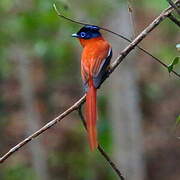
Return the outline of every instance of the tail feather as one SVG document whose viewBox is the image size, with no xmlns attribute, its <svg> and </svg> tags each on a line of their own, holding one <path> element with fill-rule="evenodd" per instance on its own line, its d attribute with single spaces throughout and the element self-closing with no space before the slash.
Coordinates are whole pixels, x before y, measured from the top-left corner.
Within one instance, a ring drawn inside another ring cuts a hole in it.
<svg viewBox="0 0 180 180">
<path fill-rule="evenodd" d="M 93 82 L 94 81 L 90 80 L 89 87 L 88 91 L 86 95 L 86 105 L 85 109 L 86 113 L 86 120 L 87 124 L 88 136 L 90 147 L 92 151 L 98 146 L 97 137 L 96 123 L 97 117 L 97 113 L 96 96 L 96 89 L 93 84 Z"/>
</svg>

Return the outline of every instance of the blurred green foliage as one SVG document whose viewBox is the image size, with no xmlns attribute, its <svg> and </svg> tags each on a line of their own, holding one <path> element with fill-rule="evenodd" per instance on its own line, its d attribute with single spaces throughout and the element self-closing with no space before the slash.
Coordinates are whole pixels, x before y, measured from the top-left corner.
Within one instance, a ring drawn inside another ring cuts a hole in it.
<svg viewBox="0 0 180 180">
<path fill-rule="evenodd" d="M 180 123 L 180 115 L 178 115 L 176 119 L 176 125 L 179 125 Z"/>
<path fill-rule="evenodd" d="M 17 164 L 16 166 L 10 166 L 4 169 L 3 175 L 2 179 L 7 180 L 22 180 L 20 179 L 26 180 L 30 180 L 34 179 L 35 180 L 37 179 L 34 172 L 33 171 L 33 170 L 25 165 L 21 164 Z"/>
<path fill-rule="evenodd" d="M 68 96 L 70 100 L 79 93 L 80 86 L 79 57 L 75 56 L 80 52 L 76 49 L 79 47 L 77 40 L 71 38 L 71 34 L 75 32 L 79 29 L 79 25 L 76 25 L 59 18 L 53 9 L 52 4 L 55 3 L 51 0 L 30 0 L 24 1 L 18 0 L 14 1 L 10 0 L 0 0 L 0 20 L 1 24 L 0 29 L 0 83 L 13 79 L 15 65 L 11 58 L 14 56 L 13 47 L 16 46 L 23 47 L 28 53 L 33 62 L 37 61 L 43 64 L 45 75 L 45 82 L 46 86 L 42 92 L 44 99 L 43 103 L 47 105 L 48 113 L 53 115 L 59 111 L 59 106 L 55 107 L 51 105 L 52 103 L 50 99 L 53 92 L 57 86 L 58 92 L 63 87 L 63 96 L 68 91 Z M 49 157 L 49 166 L 51 170 L 53 179 L 58 179 L 62 172 L 65 177 L 69 176 L 74 180 L 88 179 L 91 180 L 98 176 L 98 179 L 116 179 L 116 177 L 107 164 L 98 153 L 93 154 L 89 152 L 89 148 L 87 144 L 85 150 L 82 142 L 84 139 L 80 136 L 79 131 L 82 133 L 80 124 L 78 128 L 74 128 L 73 133 L 66 136 L 66 142 L 51 153 Z M 111 1 L 105 0 L 95 0 L 87 1 L 79 0 L 75 1 L 59 0 L 56 3 L 61 12 L 66 15 L 73 18 L 94 24 L 100 24 L 117 8 L 121 5 L 122 1 L 118 0 Z M 99 99 L 100 115 L 99 113 L 100 121 L 99 128 L 100 140 L 105 148 L 110 152 L 112 147 L 110 122 L 107 116 L 107 101 L 106 97 L 102 95 Z M 0 178 L 4 180 L 30 180 L 36 178 L 32 169 L 25 164 L 18 163 L 13 165 L 9 165 L 0 169 Z M 153 8 L 159 11 L 168 6 L 165 0 L 160 2 L 156 0 L 142 0 L 133 2 L 145 9 Z M 0 95 L 0 129 L 3 129 L 8 123 L 7 119 L 9 114 L 8 108 L 12 111 L 9 104 Z M 169 62 L 177 53 L 175 49 L 171 48 L 169 44 L 163 44 L 158 50 L 157 55 L 163 58 Z M 150 84 L 146 86 L 145 91 L 147 90 L 147 96 L 152 97 L 159 97 L 161 93 L 160 88 L 155 84 Z M 163 24 L 163 31 L 165 36 L 171 34 L 176 31 L 176 27 L 169 28 L 169 25 Z M 7 143 L 8 147 L 12 143 L 11 141 Z M 0 91 L 2 95 L 2 86 Z"/>
<path fill-rule="evenodd" d="M 71 86 L 67 89 L 70 89 L 68 93 L 73 93 L 74 97 L 78 96 L 72 91 L 81 86 L 78 82 L 80 78 L 79 66 L 80 62 L 76 56 L 77 52 L 77 48 L 79 45 L 77 40 L 71 38 L 71 34 L 75 32 L 80 28 L 79 26 L 66 21 L 58 17 L 53 8 L 53 2 L 50 0 L 39 0 L 23 1 L 0 0 L 0 19 L 1 23 L 0 30 L 0 82 L 7 82 L 14 77 L 16 63 L 12 60 L 15 56 L 14 47 L 20 47 L 24 51 L 28 52 L 28 55 L 32 63 L 40 62 L 42 64 L 45 74 L 45 83 L 46 85 L 40 95 L 41 99 L 45 97 L 44 104 L 47 104 L 48 113 L 50 114 L 51 110 L 54 111 L 54 107 L 52 107 L 50 98 L 54 87 L 62 87 Z M 90 156 L 89 147 L 87 143 L 84 151 L 82 140 L 77 132 L 81 127 L 80 125 L 77 130 L 75 128 L 72 135 L 68 134 L 65 143 L 59 147 L 58 151 L 53 151 L 49 157 L 49 167 L 52 172 L 53 179 L 65 178 L 70 178 L 74 180 L 87 179 L 94 179 L 96 173 L 96 166 L 100 166 L 98 168 L 103 177 L 109 179 L 113 179 L 114 175 L 108 167 L 101 166 L 102 158 L 99 158 L 99 154 L 91 155 L 91 159 L 86 157 Z M 94 23 L 100 23 L 101 19 L 105 18 L 109 9 L 111 3 L 106 1 L 107 5 L 105 5 L 103 0 L 97 2 L 95 0 L 86 2 L 79 0 L 78 2 L 62 0 L 56 1 L 55 2 L 60 11 L 65 15 L 70 17 L 79 18 L 75 15 L 82 11 L 85 15 L 87 21 Z M 26 163 L 16 162 L 0 169 L 0 179 L 7 180 L 23 180 L 37 179 L 32 169 Z M 8 111 L 9 105 L 2 95 L 0 98 L 0 115 L 1 119 L 0 123 L 2 131 L 6 124 L 8 126 L 9 113 Z M 102 126 L 100 129 L 104 129 L 101 138 L 103 141 L 105 146 L 108 146 L 109 137 L 105 132 L 107 129 L 107 125 L 105 130 Z M 93 161 L 96 161 L 95 167 L 92 166 Z M 106 175 L 105 171 L 109 171 L 108 175 Z M 12 80 L 16 84 L 17 80 Z M 8 138 L 5 138 L 6 142 L 8 142 Z M 99 10 L 102 5 L 103 9 Z M 0 149 L 4 149 L 1 146 L 0 144 Z"/>
<path fill-rule="evenodd" d="M 151 8 L 154 10 L 158 11 L 157 12 L 164 9 L 169 5 L 167 1 L 165 0 L 160 1 L 160 2 L 156 0 L 151 0 L 151 2 L 150 2 L 146 0 L 144 1 L 145 0 L 141 0 L 139 1 L 143 3 L 143 7 L 148 9 Z M 135 2 L 138 3 L 138 1 Z"/>
</svg>

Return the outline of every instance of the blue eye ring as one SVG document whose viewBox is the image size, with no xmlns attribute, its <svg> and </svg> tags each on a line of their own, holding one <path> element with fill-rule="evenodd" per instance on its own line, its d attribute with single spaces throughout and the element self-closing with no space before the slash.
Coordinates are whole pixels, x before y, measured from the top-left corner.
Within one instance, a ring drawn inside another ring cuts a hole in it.
<svg viewBox="0 0 180 180">
<path fill-rule="evenodd" d="M 85 32 L 81 32 L 80 34 L 83 39 L 86 35 L 86 33 Z"/>
</svg>

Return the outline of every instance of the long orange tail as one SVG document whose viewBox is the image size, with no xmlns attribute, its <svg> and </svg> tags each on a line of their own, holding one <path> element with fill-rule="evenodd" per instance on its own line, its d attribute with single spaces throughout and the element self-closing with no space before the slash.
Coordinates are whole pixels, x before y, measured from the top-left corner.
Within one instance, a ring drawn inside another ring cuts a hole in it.
<svg viewBox="0 0 180 180">
<path fill-rule="evenodd" d="M 86 118 L 88 134 L 88 136 L 90 147 L 92 151 L 96 148 L 97 148 L 98 144 L 97 139 L 97 133 L 96 126 L 97 114 L 96 97 L 96 89 L 93 84 L 93 80 L 91 78 L 89 81 L 89 87 L 88 91 L 86 95 L 86 107 L 85 105 Z"/>
</svg>

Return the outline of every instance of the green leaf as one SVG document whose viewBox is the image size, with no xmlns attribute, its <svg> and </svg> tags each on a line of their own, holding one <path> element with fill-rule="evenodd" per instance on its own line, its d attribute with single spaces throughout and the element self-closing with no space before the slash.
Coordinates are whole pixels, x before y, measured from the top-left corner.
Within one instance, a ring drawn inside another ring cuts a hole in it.
<svg viewBox="0 0 180 180">
<path fill-rule="evenodd" d="M 180 124 L 180 115 L 178 115 L 178 117 L 176 119 L 176 126 Z"/>
<path fill-rule="evenodd" d="M 175 57 L 173 61 L 169 66 L 168 64 L 168 72 L 171 73 L 175 65 L 177 65 L 179 62 L 180 56 L 176 57 Z"/>
<path fill-rule="evenodd" d="M 180 57 L 177 57 L 173 60 L 172 65 L 174 65 L 178 64 Z"/>
</svg>

